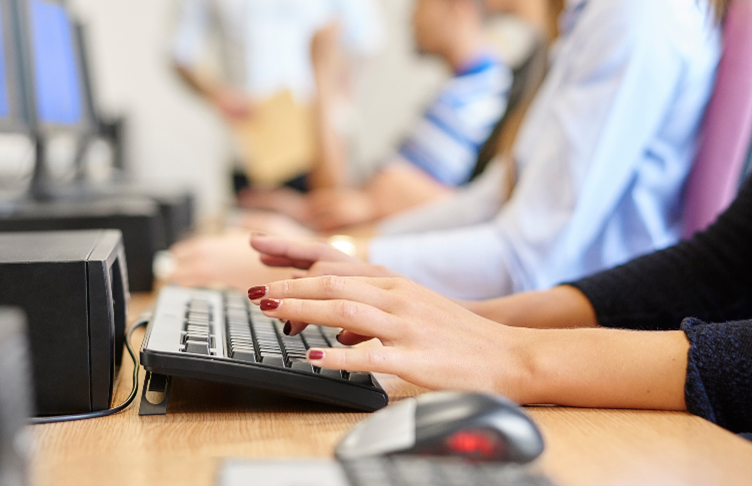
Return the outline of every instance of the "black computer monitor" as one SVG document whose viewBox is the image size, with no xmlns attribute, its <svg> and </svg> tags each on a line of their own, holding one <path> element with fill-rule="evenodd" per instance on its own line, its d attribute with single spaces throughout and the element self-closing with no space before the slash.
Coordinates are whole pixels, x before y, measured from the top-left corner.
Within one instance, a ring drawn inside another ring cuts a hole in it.
<svg viewBox="0 0 752 486">
<path fill-rule="evenodd" d="M 33 102 L 36 127 L 37 131 L 46 134 L 64 131 L 77 133 L 91 130 L 91 122 L 86 103 L 85 83 L 82 71 L 82 64 L 76 44 L 76 32 L 74 24 L 63 2 L 59 0 L 19 0 L 20 4 L 21 31 L 27 46 L 27 80 Z"/>
<path fill-rule="evenodd" d="M 15 5 L 9 0 L 0 0 L 0 132 L 10 132 L 19 133 L 28 132 L 30 128 L 27 110 L 27 104 L 23 90 L 21 58 L 18 47 L 18 34 Z"/>
</svg>

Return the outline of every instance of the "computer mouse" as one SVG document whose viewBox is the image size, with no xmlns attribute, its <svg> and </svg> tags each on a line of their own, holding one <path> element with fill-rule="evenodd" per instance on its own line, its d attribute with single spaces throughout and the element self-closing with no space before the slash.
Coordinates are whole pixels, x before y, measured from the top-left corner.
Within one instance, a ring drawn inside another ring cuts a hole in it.
<svg viewBox="0 0 752 486">
<path fill-rule="evenodd" d="M 337 447 L 335 453 L 340 460 L 352 460 L 384 455 L 401 454 L 439 456 L 453 456 L 481 462 L 489 461 L 523 464 L 532 461 L 543 452 L 544 444 L 541 434 L 532 420 L 520 407 L 504 397 L 489 394 L 450 392 L 436 392 L 404 400 L 377 412 L 353 428 Z"/>
</svg>

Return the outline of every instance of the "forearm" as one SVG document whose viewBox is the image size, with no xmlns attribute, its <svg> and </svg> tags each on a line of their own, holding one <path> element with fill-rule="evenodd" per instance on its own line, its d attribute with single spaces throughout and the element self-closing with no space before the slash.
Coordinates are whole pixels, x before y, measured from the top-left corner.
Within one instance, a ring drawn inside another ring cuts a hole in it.
<svg viewBox="0 0 752 486">
<path fill-rule="evenodd" d="M 374 209 L 374 219 L 378 220 L 427 203 L 446 197 L 452 193 L 451 189 L 439 183 L 423 172 L 406 164 L 392 164 L 378 172 L 364 189 L 372 201 Z"/>
<path fill-rule="evenodd" d="M 457 302 L 462 306 L 483 317 L 509 326 L 544 329 L 589 328 L 597 327 L 598 323 L 592 306 L 584 294 L 572 287 L 566 286 L 561 286 L 545 291 L 521 293 L 498 299 L 476 302 Z"/>
<path fill-rule="evenodd" d="M 684 394 L 689 344 L 683 332 L 678 331 L 660 332 L 644 332 L 604 329 L 540 330 L 514 329 L 520 344 L 523 378 L 520 382 L 521 391 L 519 395 L 524 403 L 548 403 L 566 406 L 604 408 L 622 408 L 668 410 L 686 410 Z"/>
<path fill-rule="evenodd" d="M 314 106 L 313 112 L 317 150 L 314 162 L 309 178 L 310 189 L 331 189 L 343 187 L 346 183 L 348 170 L 347 163 L 347 151 L 333 120 L 335 108 L 335 95 L 319 83 L 320 88 Z"/>
</svg>

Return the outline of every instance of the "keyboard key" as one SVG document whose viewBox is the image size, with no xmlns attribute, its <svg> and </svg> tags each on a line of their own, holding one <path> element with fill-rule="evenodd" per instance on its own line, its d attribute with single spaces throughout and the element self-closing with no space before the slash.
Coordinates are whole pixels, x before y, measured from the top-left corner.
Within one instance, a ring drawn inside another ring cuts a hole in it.
<svg viewBox="0 0 752 486">
<path fill-rule="evenodd" d="M 306 361 L 300 360 L 294 360 L 292 363 L 291 369 L 298 371 L 309 373 L 314 373 L 314 367 Z"/>
<path fill-rule="evenodd" d="M 256 362 L 256 355 L 255 351 L 244 349 L 240 349 L 232 352 L 232 359 L 248 362 Z"/>
<path fill-rule="evenodd" d="M 285 364 L 284 357 L 280 354 L 268 354 L 262 353 L 262 363 L 266 365 L 271 366 L 282 368 L 285 368 Z"/>
<path fill-rule="evenodd" d="M 185 352 L 189 353 L 206 355 L 210 355 L 209 344 L 207 341 L 194 341 L 189 339 L 186 343 Z"/>
<path fill-rule="evenodd" d="M 320 372 L 320 375 L 332 378 L 341 379 L 343 379 L 343 376 L 342 371 L 322 368 Z"/>
<path fill-rule="evenodd" d="M 366 373 L 355 372 L 351 372 L 349 375 L 349 381 L 358 384 L 366 386 L 374 386 L 370 375 Z"/>
</svg>

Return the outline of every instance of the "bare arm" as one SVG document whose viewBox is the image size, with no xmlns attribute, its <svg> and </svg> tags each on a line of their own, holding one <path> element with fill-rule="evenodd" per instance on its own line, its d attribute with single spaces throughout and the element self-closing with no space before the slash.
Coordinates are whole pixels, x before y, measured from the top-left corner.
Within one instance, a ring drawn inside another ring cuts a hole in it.
<svg viewBox="0 0 752 486">
<path fill-rule="evenodd" d="M 208 100 L 214 105 L 229 119 L 234 120 L 246 118 L 252 115 L 253 109 L 253 104 L 249 98 L 243 93 L 234 88 L 222 84 L 216 81 L 200 75 L 188 67 L 179 64 L 175 64 L 175 69 L 178 74 L 194 92 Z"/>
<path fill-rule="evenodd" d="M 448 196 L 453 190 L 440 184 L 418 169 L 405 164 L 393 164 L 378 172 L 365 188 L 357 189 L 336 189 L 315 191 L 308 196 L 306 224 L 319 231 L 338 231 L 346 227 L 370 223 L 399 212 Z"/>
<path fill-rule="evenodd" d="M 572 406 L 685 410 L 684 391 L 689 343 L 682 332 L 642 332 L 601 329 L 544 330 L 503 326 L 478 316 L 440 296 L 404 279 L 385 279 L 322 277 L 275 283 L 252 290 L 255 298 L 261 299 L 262 310 L 271 317 L 293 321 L 291 334 L 299 333 L 307 321 L 348 330 L 339 339 L 345 341 L 354 336 L 374 336 L 383 343 L 383 347 L 338 348 L 309 351 L 309 362 L 327 368 L 390 373 L 427 388 L 490 391 L 503 394 L 523 404 L 548 403 Z"/>
<path fill-rule="evenodd" d="M 528 292 L 492 300 L 479 302 L 458 302 L 463 306 L 484 318 L 515 327 L 542 328 L 592 328 L 598 326 L 595 312 L 589 300 L 576 288 L 568 286 L 560 286 L 546 291 Z"/>
<path fill-rule="evenodd" d="M 348 91 L 347 74 L 348 69 L 346 57 L 341 51 L 339 39 L 340 33 L 339 25 L 335 21 L 317 32 L 312 41 L 311 53 L 317 89 L 313 112 L 316 142 L 316 152 L 312 169 L 309 178 L 310 187 L 315 190 L 343 188 L 346 184 L 348 171 L 346 147 L 335 125 L 334 118 L 342 95 Z"/>
</svg>

